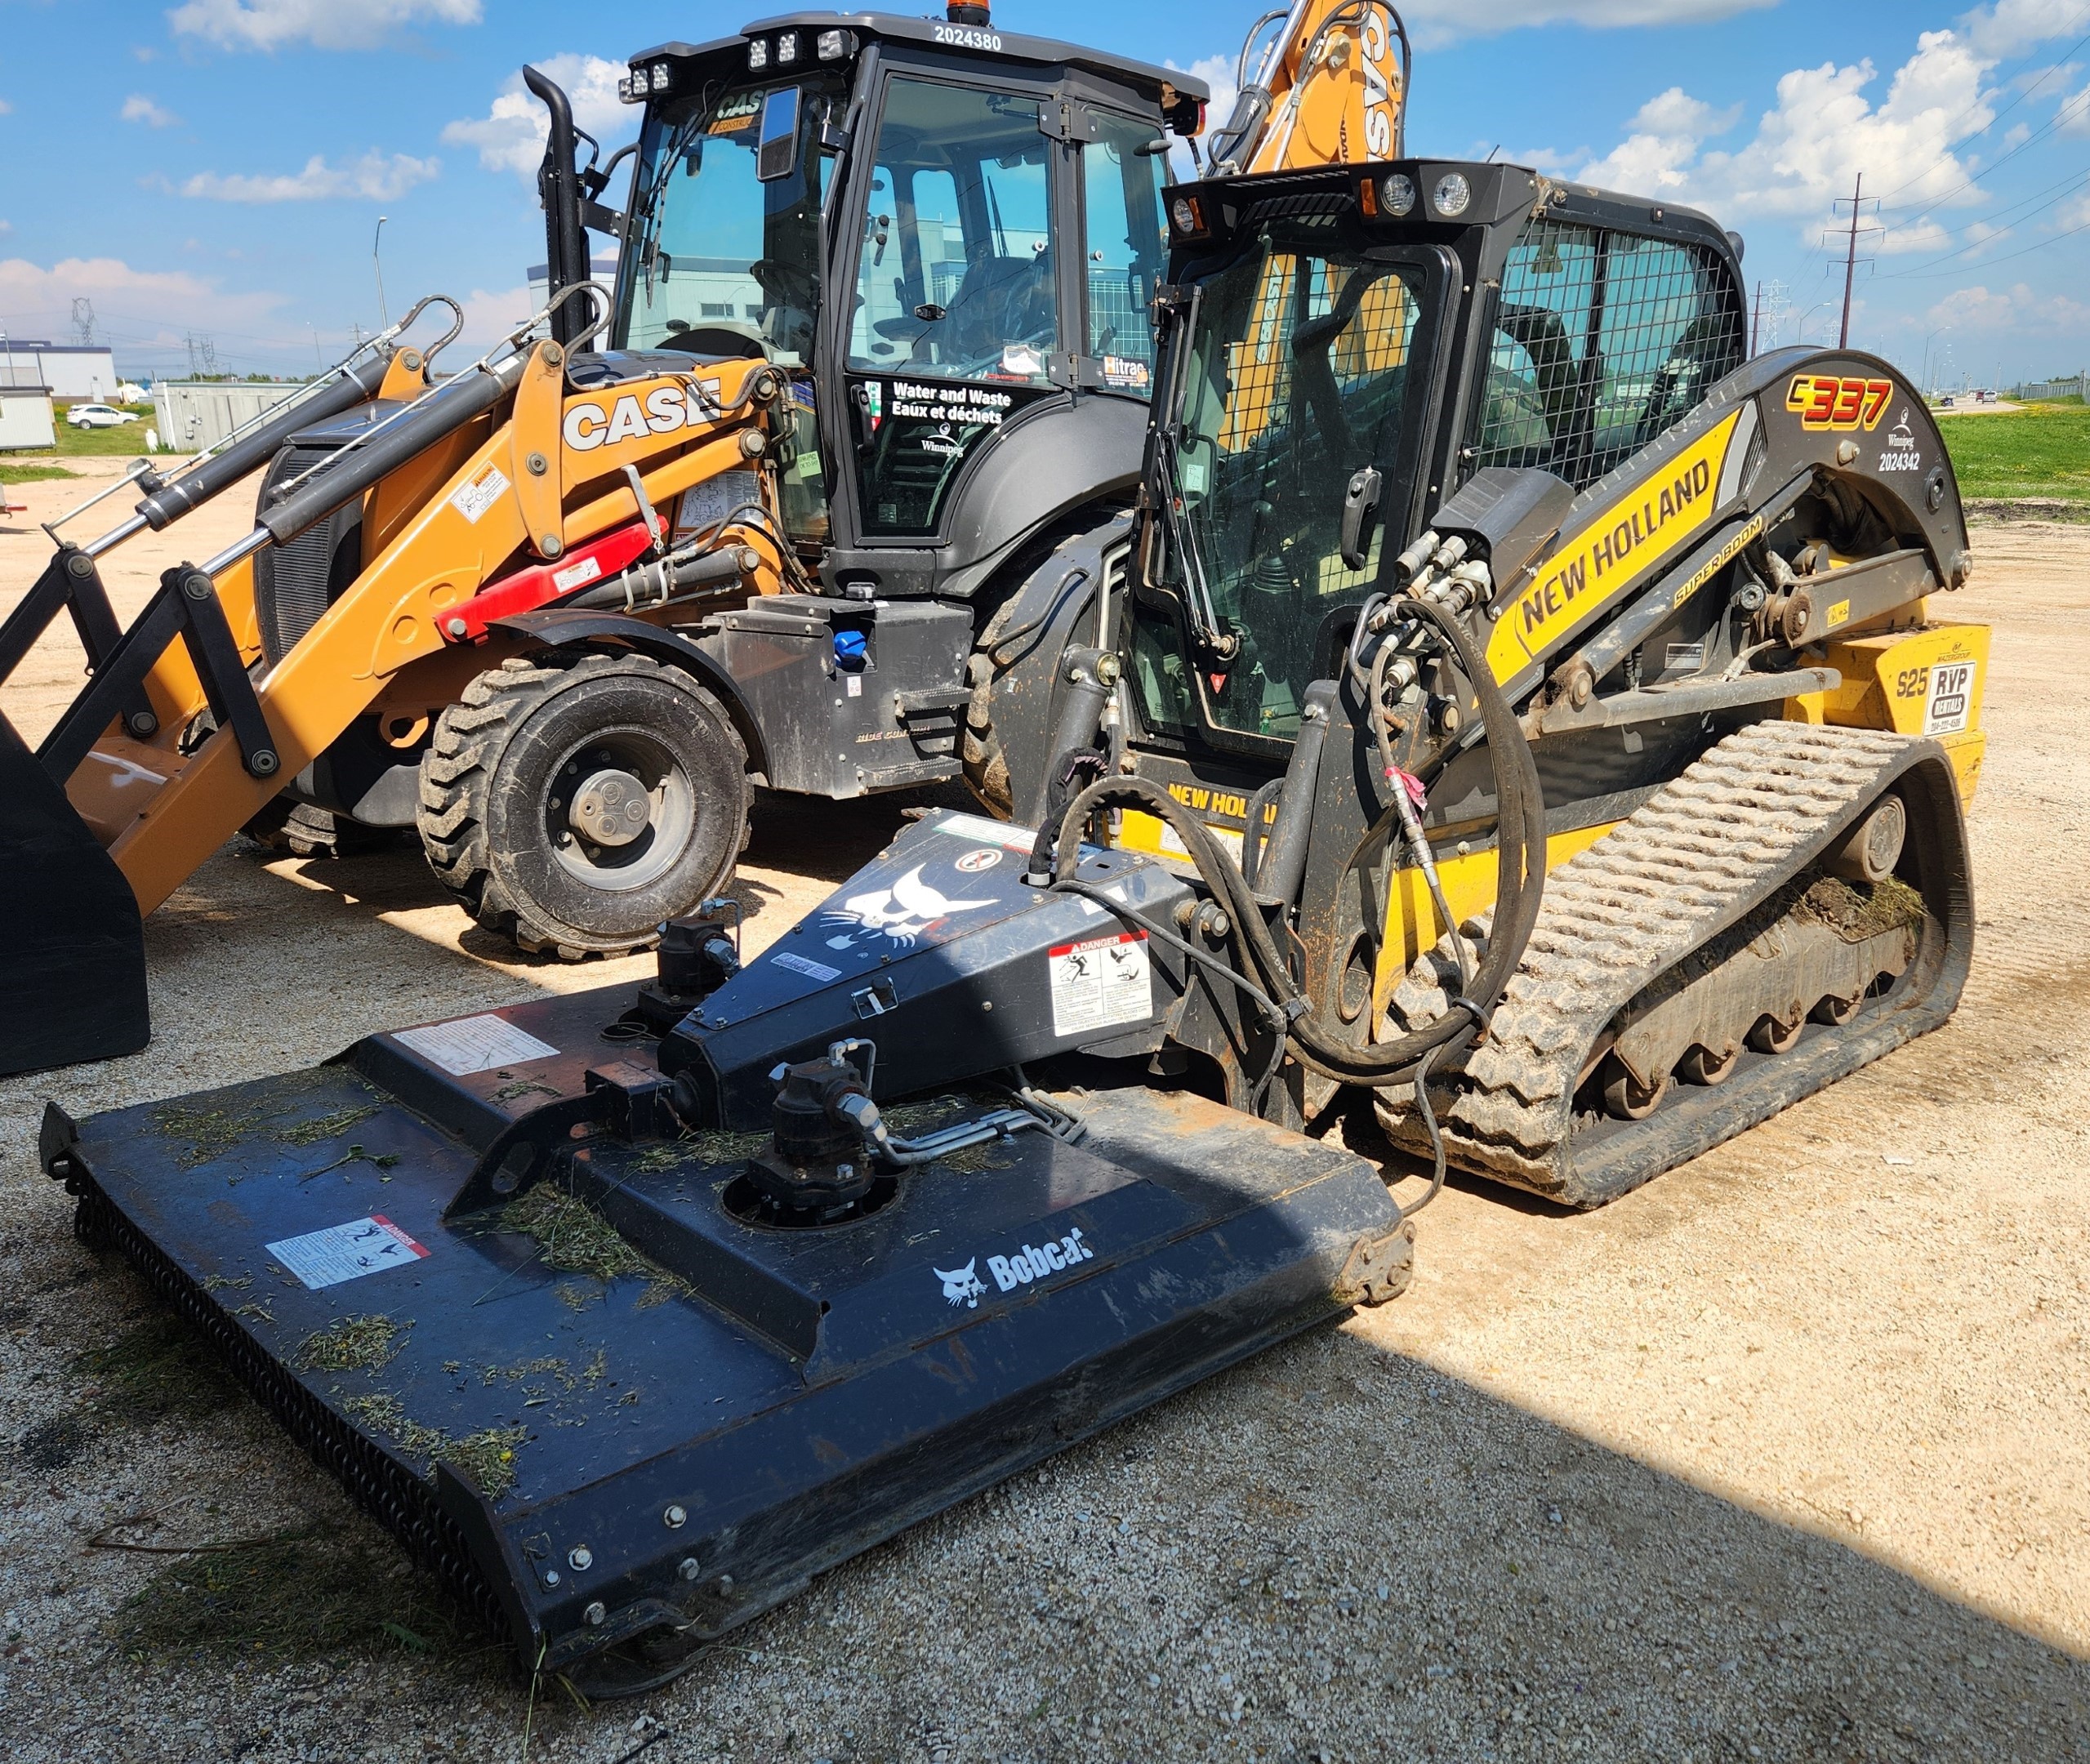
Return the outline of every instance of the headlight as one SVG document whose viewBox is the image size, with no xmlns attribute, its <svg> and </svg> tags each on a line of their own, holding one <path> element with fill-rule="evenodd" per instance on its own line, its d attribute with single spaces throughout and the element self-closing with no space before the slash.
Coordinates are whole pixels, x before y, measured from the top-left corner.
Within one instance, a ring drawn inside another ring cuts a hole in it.
<svg viewBox="0 0 2090 1764">
<path fill-rule="evenodd" d="M 1171 218 L 1175 227 L 1179 232 L 1193 233 L 1201 229 L 1201 218 L 1194 203 L 1187 198 L 1179 197 L 1174 200 L 1170 210 Z"/>
<path fill-rule="evenodd" d="M 799 37 L 795 31 L 782 33 L 777 39 L 777 58 L 780 66 L 796 62 L 799 51 Z"/>
<path fill-rule="evenodd" d="M 657 92 L 666 91 L 671 82 L 671 67 L 664 61 L 653 64 L 650 72 L 650 85 L 653 91 Z"/>
<path fill-rule="evenodd" d="M 1464 213 L 1469 205 L 1472 194 L 1469 183 L 1463 174 L 1453 171 L 1446 174 L 1437 180 L 1432 193 L 1432 207 L 1438 215 L 1447 219 L 1455 218 Z"/>
<path fill-rule="evenodd" d="M 1413 180 L 1406 174 L 1396 172 L 1386 176 L 1380 185 L 1380 194 L 1383 210 L 1388 216 L 1404 218 L 1412 212 L 1417 194 Z"/>
<path fill-rule="evenodd" d="M 757 39 L 751 42 L 748 47 L 747 64 L 750 69 L 758 71 L 767 67 L 769 56 L 767 41 Z"/>
<path fill-rule="evenodd" d="M 842 59 L 848 52 L 848 33 L 839 29 L 831 29 L 821 32 L 817 39 L 817 53 L 819 60 L 824 62 Z"/>
<path fill-rule="evenodd" d="M 620 100 L 626 104 L 643 102 L 645 96 L 644 74 L 635 70 L 619 78 L 617 91 Z"/>
</svg>

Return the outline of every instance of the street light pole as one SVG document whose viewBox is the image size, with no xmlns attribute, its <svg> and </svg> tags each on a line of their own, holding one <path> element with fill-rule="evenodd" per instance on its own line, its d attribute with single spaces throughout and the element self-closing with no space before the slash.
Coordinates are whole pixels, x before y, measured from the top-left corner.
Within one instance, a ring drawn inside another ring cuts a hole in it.
<svg viewBox="0 0 2090 1764">
<path fill-rule="evenodd" d="M 381 326 L 389 330 L 389 318 L 382 278 L 380 251 L 382 228 L 389 217 L 380 215 L 373 237 L 373 262 L 381 310 Z"/>
<path fill-rule="evenodd" d="M 1935 338 L 1949 332 L 1954 327 L 1949 325 L 1935 328 L 1924 340 L 1922 390 L 1927 397 L 1931 390 L 1928 372 L 1931 344 Z"/>
</svg>

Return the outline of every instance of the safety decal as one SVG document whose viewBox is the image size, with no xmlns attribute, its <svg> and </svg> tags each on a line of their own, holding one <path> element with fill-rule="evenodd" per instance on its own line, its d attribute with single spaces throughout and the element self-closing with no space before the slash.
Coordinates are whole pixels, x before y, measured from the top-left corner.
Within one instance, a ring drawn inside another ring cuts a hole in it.
<svg viewBox="0 0 2090 1764">
<path fill-rule="evenodd" d="M 1861 430 L 1869 433 L 1878 426 L 1895 391 L 1894 382 L 1886 379 L 1802 373 L 1795 376 L 1789 384 L 1785 408 L 1799 414 L 1803 428 L 1810 430 L 1853 431 Z"/>
<path fill-rule="evenodd" d="M 1050 948 L 1048 960 L 1055 1036 L 1062 1037 L 1084 1036 L 1112 1027 L 1149 1022 L 1153 1014 L 1147 933 L 1143 930 L 1110 933 Z"/>
<path fill-rule="evenodd" d="M 510 480 L 491 461 L 449 497 L 450 504 L 470 524 L 475 525 L 510 487 Z"/>
<path fill-rule="evenodd" d="M 268 1253 L 310 1290 L 319 1290 L 393 1267 L 408 1266 L 431 1253 L 383 1215 L 372 1215 L 265 1245 Z"/>
<path fill-rule="evenodd" d="M 1717 486 L 1740 420 L 1739 410 L 1727 416 L 1563 542 L 1531 581 L 1500 612 L 1488 645 L 1488 660 L 1499 680 L 1506 682 L 1700 532 L 1713 519 Z"/>
<path fill-rule="evenodd" d="M 555 1056 L 560 1050 L 492 1013 L 394 1032 L 392 1038 L 455 1076 Z"/>
</svg>

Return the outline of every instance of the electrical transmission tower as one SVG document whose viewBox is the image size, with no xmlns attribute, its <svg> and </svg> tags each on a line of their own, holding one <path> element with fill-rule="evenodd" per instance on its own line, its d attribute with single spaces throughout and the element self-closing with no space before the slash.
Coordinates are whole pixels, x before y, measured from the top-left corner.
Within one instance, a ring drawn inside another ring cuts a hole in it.
<svg viewBox="0 0 2090 1764">
<path fill-rule="evenodd" d="M 1846 272 L 1838 344 L 1839 349 L 1848 347 L 1851 310 L 1856 268 L 1861 261 L 1856 254 L 1860 233 L 1884 234 L 1886 229 L 1879 225 L 1861 225 L 1862 197 L 1862 172 L 1856 173 L 1853 197 L 1847 199 L 1851 212 L 1847 237 Z M 1836 198 L 1831 207 L 1843 207 L 1846 199 Z M 1864 261 L 1869 266 L 1873 261 L 1869 256 Z M 1872 204 L 1877 212 L 1878 198 Z"/>
<path fill-rule="evenodd" d="M 91 301 L 86 297 L 74 297 L 71 303 L 72 321 L 79 344 L 82 346 L 90 346 L 93 344 L 96 316 Z"/>
</svg>

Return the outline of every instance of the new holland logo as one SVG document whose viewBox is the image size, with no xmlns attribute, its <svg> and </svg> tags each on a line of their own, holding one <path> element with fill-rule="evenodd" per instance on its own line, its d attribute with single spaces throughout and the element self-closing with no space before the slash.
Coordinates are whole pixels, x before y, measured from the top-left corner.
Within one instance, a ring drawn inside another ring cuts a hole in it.
<svg viewBox="0 0 2090 1764">
<path fill-rule="evenodd" d="M 1049 1241 L 1041 1246 L 1027 1243 L 1012 1254 L 987 1256 L 987 1271 L 1001 1292 L 1007 1293 L 1065 1272 L 1095 1255 L 1080 1227 L 1072 1227 L 1066 1235 Z M 944 1298 L 952 1306 L 974 1309 L 987 1289 L 977 1272 L 980 1258 L 976 1255 L 956 1271 L 932 1267 L 931 1272 L 941 1283 Z"/>
</svg>

